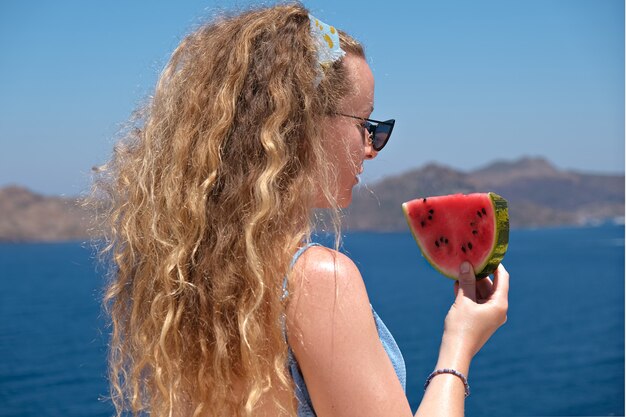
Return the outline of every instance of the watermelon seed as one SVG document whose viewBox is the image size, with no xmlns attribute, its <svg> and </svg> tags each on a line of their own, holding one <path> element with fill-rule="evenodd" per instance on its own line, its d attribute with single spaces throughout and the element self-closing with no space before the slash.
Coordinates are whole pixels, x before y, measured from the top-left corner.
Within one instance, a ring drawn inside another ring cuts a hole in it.
<svg viewBox="0 0 626 417">
<path fill-rule="evenodd" d="M 440 237 L 439 241 L 442 242 L 444 242 L 444 237 Z"/>
<path fill-rule="evenodd" d="M 463 247 L 461 248 L 464 254 L 465 252 L 466 254 L 466 250 L 465 246 L 461 246 Z"/>
<path fill-rule="evenodd" d="M 432 220 L 432 215 L 429 215 L 428 218 L 430 220 Z"/>
<path fill-rule="evenodd" d="M 480 211 L 477 211 L 477 215 L 482 218 L 482 215 Z"/>
<path fill-rule="evenodd" d="M 426 203 L 427 199 L 425 197 L 423 200 L 423 203 Z"/>
<path fill-rule="evenodd" d="M 425 227 L 425 222 L 424 221 L 420 221 L 422 222 L 420 223 L 422 227 Z"/>
<path fill-rule="evenodd" d="M 440 246 L 439 241 L 435 241 L 435 244 L 438 248 Z"/>
<path fill-rule="evenodd" d="M 481 210 L 483 214 L 487 215 L 485 214 L 487 214 L 485 208 L 481 208 L 483 209 Z"/>
<path fill-rule="evenodd" d="M 429 211 L 430 214 L 433 214 L 434 212 L 433 208 L 432 210 L 431 208 Z"/>
<path fill-rule="evenodd" d="M 471 251 L 472 247 L 472 243 L 470 242 L 468 242 L 468 247 Z"/>
<path fill-rule="evenodd" d="M 444 241 L 445 244 L 449 244 L 447 243 L 449 242 L 447 238 L 445 238 Z"/>
<path fill-rule="evenodd" d="M 478 233 L 477 230 L 472 230 L 472 234 L 475 235 L 479 234 Z"/>
</svg>

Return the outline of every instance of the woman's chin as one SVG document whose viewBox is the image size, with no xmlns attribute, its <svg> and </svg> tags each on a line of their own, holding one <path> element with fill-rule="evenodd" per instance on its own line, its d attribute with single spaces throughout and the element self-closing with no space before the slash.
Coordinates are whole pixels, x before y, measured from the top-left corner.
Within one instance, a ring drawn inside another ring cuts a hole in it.
<svg viewBox="0 0 626 417">
<path fill-rule="evenodd" d="M 354 187 L 356 187 L 361 180 L 356 175 L 352 184 L 346 184 L 345 188 L 340 192 L 335 192 L 335 207 L 343 209 L 348 207 L 352 203 Z M 333 204 L 325 198 L 321 192 L 320 192 L 315 202 L 315 208 L 325 209 L 333 207 Z"/>
</svg>

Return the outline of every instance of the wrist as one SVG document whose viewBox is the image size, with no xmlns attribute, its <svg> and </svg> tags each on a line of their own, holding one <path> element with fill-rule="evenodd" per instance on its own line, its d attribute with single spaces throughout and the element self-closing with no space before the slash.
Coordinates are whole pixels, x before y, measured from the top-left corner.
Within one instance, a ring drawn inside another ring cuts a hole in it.
<svg viewBox="0 0 626 417">
<path fill-rule="evenodd" d="M 434 369 L 453 369 L 463 374 L 467 377 L 469 377 L 470 363 L 461 361 L 450 360 L 445 358 L 440 357 Z"/>
<path fill-rule="evenodd" d="M 440 348 L 437 364 L 435 369 L 451 368 L 456 370 L 467 376 L 469 372 L 472 356 L 466 348 L 460 343 L 453 343 L 444 336 Z"/>
</svg>

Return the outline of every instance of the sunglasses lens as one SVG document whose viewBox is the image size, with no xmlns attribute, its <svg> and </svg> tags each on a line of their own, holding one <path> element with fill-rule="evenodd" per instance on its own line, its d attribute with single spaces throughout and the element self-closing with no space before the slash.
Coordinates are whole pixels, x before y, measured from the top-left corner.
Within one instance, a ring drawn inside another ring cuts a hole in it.
<svg viewBox="0 0 626 417">
<path fill-rule="evenodd" d="M 395 120 L 390 120 L 378 124 L 374 130 L 374 134 L 372 136 L 372 142 L 374 150 L 379 151 L 385 146 L 389 138 L 395 122 Z"/>
</svg>

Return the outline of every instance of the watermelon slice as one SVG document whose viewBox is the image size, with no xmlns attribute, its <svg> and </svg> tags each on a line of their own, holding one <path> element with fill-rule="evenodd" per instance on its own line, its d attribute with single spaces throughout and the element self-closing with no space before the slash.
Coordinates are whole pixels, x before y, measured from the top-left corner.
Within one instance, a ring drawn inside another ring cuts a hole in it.
<svg viewBox="0 0 626 417">
<path fill-rule="evenodd" d="M 402 207 L 413 235 L 423 255 L 434 268 L 449 278 L 458 279 L 460 264 L 464 261 L 468 261 L 472 264 L 477 278 L 483 278 L 494 272 L 506 253 L 509 235 L 509 218 L 506 200 L 497 194 L 490 193 L 460 194 L 420 198 L 403 203 Z"/>
</svg>

